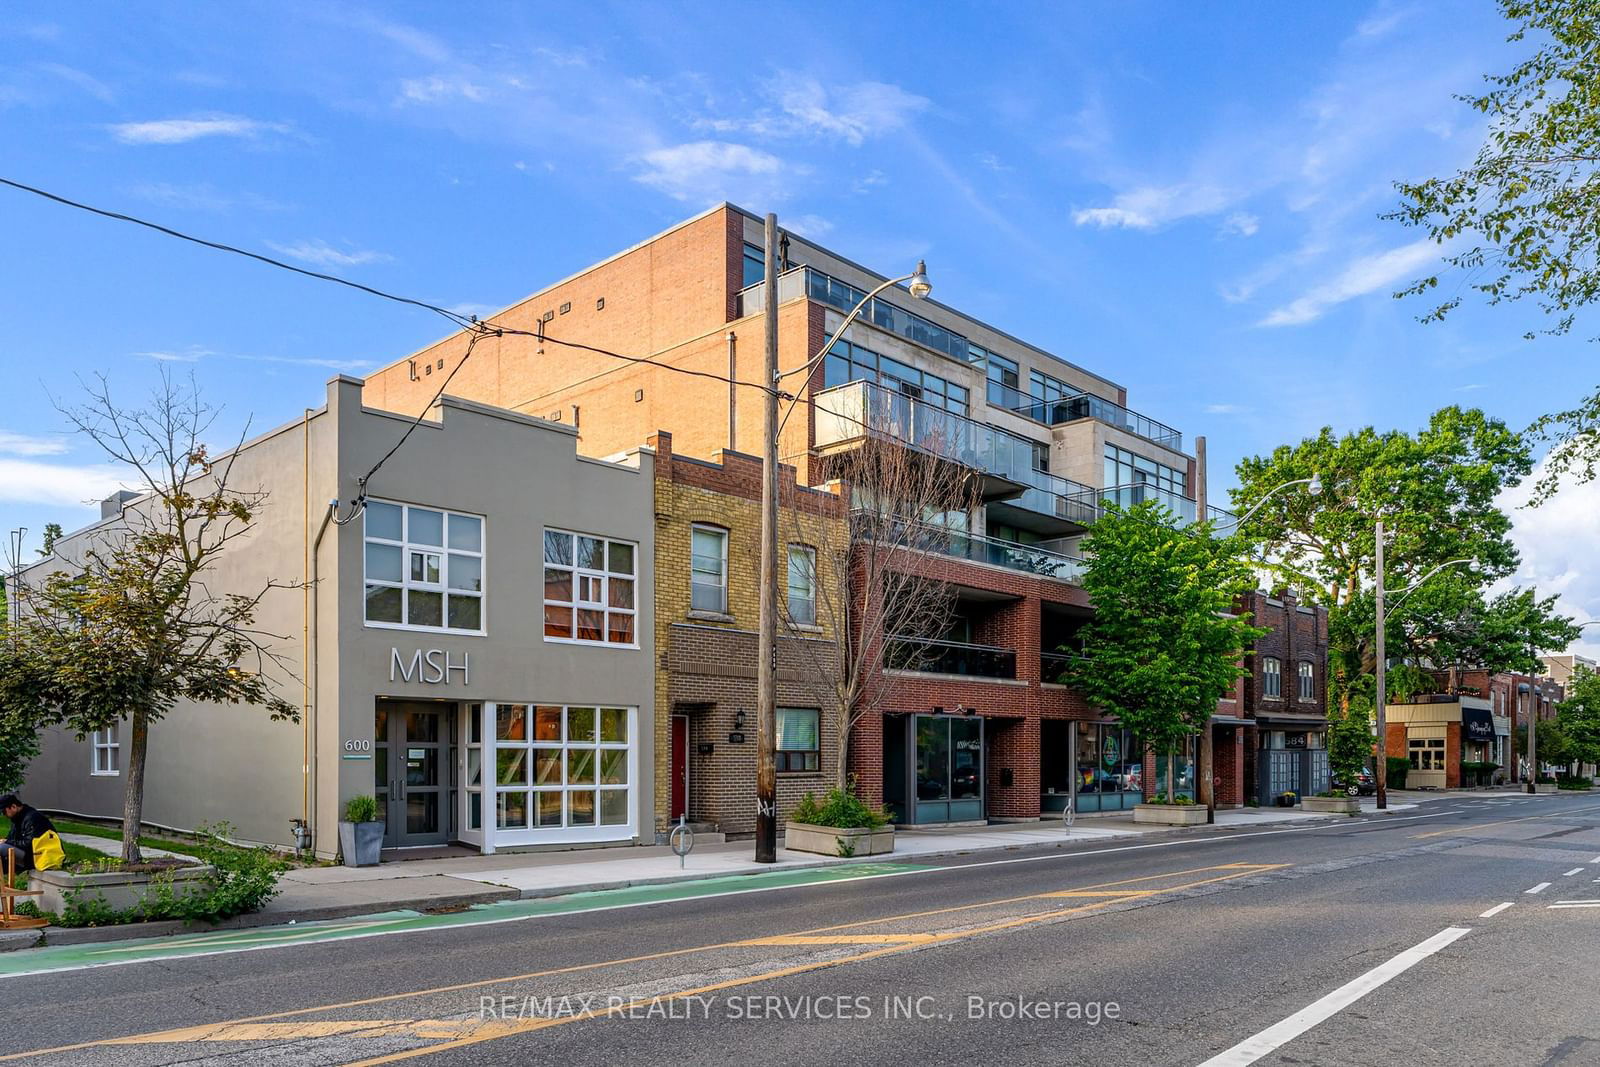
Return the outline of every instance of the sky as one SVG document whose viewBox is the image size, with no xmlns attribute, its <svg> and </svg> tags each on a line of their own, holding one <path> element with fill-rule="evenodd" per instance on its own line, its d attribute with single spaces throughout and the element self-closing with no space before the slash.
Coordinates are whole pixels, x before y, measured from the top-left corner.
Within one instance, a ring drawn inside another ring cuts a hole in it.
<svg viewBox="0 0 1600 1067">
<path fill-rule="evenodd" d="M 925 257 L 937 298 L 1127 386 L 1130 407 L 1208 440 L 1214 496 L 1231 485 L 1234 463 L 1333 426 L 1417 429 L 1441 405 L 1479 406 L 1517 428 L 1593 389 L 1597 359 L 1582 337 L 1524 340 L 1537 308 L 1467 306 L 1443 324 L 1420 325 L 1421 305 L 1391 295 L 1438 260 L 1440 249 L 1381 214 L 1395 206 L 1394 182 L 1449 172 L 1473 156 L 1482 120 L 1456 98 L 1522 55 L 1492 3 L 1104 3 L 654 4 L 44 4 L 18 0 L 0 9 L 0 176 L 462 311 L 486 314 L 726 198 L 888 274 Z M 83 380 L 104 373 L 117 397 L 137 403 L 163 369 L 192 376 L 221 412 L 218 437 L 287 422 L 322 402 L 329 375 L 367 372 L 446 333 L 436 317 L 0 189 L 0 359 L 9 393 L 0 422 L 0 527 L 25 527 L 34 546 L 45 522 L 82 526 L 118 478 L 56 410 L 81 398 Z M 1523 582 L 1557 594 L 1578 619 L 1600 618 L 1600 569 L 1589 564 L 1600 523 L 1600 487 L 1571 487 L 1539 510 L 1514 509 Z"/>
</svg>

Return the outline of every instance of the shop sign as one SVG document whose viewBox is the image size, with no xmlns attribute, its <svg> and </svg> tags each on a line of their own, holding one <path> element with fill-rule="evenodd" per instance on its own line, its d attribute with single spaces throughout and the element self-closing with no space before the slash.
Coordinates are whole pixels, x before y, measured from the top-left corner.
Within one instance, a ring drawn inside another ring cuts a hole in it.
<svg viewBox="0 0 1600 1067">
<path fill-rule="evenodd" d="M 448 651 L 439 649 L 414 650 L 407 661 L 398 648 L 391 648 L 390 681 L 420 682 L 426 684 L 449 685 L 453 672 L 460 672 L 461 685 L 470 685 L 470 653 L 463 653 L 459 662 L 455 662 Z"/>
<path fill-rule="evenodd" d="M 1308 746 L 1308 735 L 1304 732 L 1290 732 L 1285 734 L 1285 749 L 1306 749 Z"/>
<path fill-rule="evenodd" d="M 1463 734 L 1466 740 L 1477 742 L 1492 742 L 1496 735 L 1492 714 L 1488 709 L 1463 708 L 1462 713 Z"/>
</svg>

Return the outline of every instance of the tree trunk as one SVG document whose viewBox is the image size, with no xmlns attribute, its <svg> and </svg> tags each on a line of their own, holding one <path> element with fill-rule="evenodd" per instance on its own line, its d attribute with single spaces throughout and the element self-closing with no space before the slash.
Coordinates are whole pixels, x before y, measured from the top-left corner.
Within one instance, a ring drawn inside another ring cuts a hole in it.
<svg viewBox="0 0 1600 1067">
<path fill-rule="evenodd" d="M 1169 745 L 1167 756 L 1167 777 L 1166 802 L 1170 804 L 1177 802 L 1177 794 L 1174 774 L 1175 770 L 1175 756 L 1174 749 Z"/>
<path fill-rule="evenodd" d="M 139 841 L 142 824 L 142 810 L 149 724 L 148 712 L 141 708 L 135 708 L 130 719 L 129 741 L 126 751 L 126 777 L 122 826 L 123 840 L 122 860 L 129 863 L 143 862 Z"/>
</svg>

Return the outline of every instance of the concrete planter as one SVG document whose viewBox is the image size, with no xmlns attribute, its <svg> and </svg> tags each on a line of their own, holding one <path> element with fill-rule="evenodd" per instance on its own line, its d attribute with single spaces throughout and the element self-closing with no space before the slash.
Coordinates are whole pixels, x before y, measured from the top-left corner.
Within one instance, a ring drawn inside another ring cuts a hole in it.
<svg viewBox="0 0 1600 1067">
<path fill-rule="evenodd" d="M 1302 809 L 1309 812 L 1329 813 L 1353 815 L 1360 813 L 1359 798 L 1342 796 L 1334 797 L 1304 796 L 1301 801 Z"/>
<path fill-rule="evenodd" d="M 1207 807 L 1197 804 L 1179 805 L 1152 803 L 1138 804 L 1133 810 L 1135 822 L 1178 826 L 1199 825 L 1205 824 L 1207 819 Z"/>
<path fill-rule="evenodd" d="M 354 867 L 377 866 L 380 862 L 385 825 L 382 821 L 359 822 L 340 821 L 338 825 L 343 865 Z"/>
<path fill-rule="evenodd" d="M 33 871 L 28 874 L 30 887 L 42 890 L 44 894 L 36 900 L 39 909 L 61 915 L 67 907 L 69 893 L 82 903 L 101 899 L 112 910 L 125 911 L 138 905 L 159 886 L 169 886 L 174 897 L 181 898 L 208 893 L 215 887 L 216 870 L 208 865 L 190 865 L 152 872 L 113 871 L 104 873 L 72 874 L 62 870 Z"/>
<path fill-rule="evenodd" d="M 786 823 L 784 845 L 785 849 L 831 856 L 863 856 L 892 853 L 894 844 L 894 829 L 887 826 L 876 830 L 867 828 L 838 828 L 791 822 Z"/>
<path fill-rule="evenodd" d="M 1530 792 L 1538 794 L 1551 793 L 1556 793 L 1560 791 L 1558 786 L 1553 783 L 1536 783 L 1531 786 Z"/>
</svg>

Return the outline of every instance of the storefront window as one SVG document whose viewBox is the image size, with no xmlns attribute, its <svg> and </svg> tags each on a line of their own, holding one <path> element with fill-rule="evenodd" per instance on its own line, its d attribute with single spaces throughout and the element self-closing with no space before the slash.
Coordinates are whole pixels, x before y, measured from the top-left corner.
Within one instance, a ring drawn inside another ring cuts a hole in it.
<svg viewBox="0 0 1600 1067">
<path fill-rule="evenodd" d="M 493 763 L 496 827 L 502 840 L 516 844 L 528 840 L 626 836 L 631 829 L 634 729 L 632 708 L 517 704 L 494 705 Z M 468 748 L 468 794 L 478 781 L 482 761 L 473 760 L 473 747 Z M 550 831 L 535 836 L 514 831 Z"/>
<path fill-rule="evenodd" d="M 949 734 L 947 721 L 936 717 L 922 717 L 917 720 L 916 762 L 917 766 L 917 800 L 922 801 L 937 801 L 949 799 L 950 793 L 949 766 Z"/>
<path fill-rule="evenodd" d="M 1085 812 L 1120 810 L 1133 807 L 1142 801 L 1143 775 L 1143 746 L 1137 743 L 1127 729 L 1113 724 L 1080 723 L 1078 729 L 1077 810 Z"/>
<path fill-rule="evenodd" d="M 1167 776 L 1169 761 L 1172 766 L 1176 784 L 1171 793 L 1180 798 L 1195 799 L 1195 767 L 1194 758 L 1195 738 L 1189 737 L 1173 750 L 1170 762 L 1167 753 L 1155 753 L 1154 758 L 1156 773 L 1156 793 L 1169 794 Z"/>
</svg>

